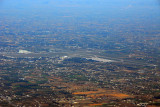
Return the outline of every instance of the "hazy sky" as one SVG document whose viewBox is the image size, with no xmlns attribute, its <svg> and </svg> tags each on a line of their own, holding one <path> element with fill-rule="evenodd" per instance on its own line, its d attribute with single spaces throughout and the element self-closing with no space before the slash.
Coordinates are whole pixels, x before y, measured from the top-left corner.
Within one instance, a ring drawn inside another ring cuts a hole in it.
<svg viewBox="0 0 160 107">
<path fill-rule="evenodd" d="M 70 21 L 70 23 L 79 23 L 82 21 L 88 21 L 92 22 L 101 21 L 101 23 L 106 22 L 109 20 L 111 22 L 113 19 L 113 23 L 121 23 L 122 21 L 125 23 L 142 23 L 147 24 L 145 23 L 152 24 L 160 24 L 160 0 L 0 0 L 0 20 L 4 20 L 3 18 L 7 19 L 6 23 L 7 22 L 15 22 L 20 19 L 21 19 L 22 22 L 27 23 L 33 21 L 41 20 L 40 23 L 46 22 L 50 23 L 49 20 L 51 20 L 57 22 L 60 20 L 65 22 Z"/>
</svg>

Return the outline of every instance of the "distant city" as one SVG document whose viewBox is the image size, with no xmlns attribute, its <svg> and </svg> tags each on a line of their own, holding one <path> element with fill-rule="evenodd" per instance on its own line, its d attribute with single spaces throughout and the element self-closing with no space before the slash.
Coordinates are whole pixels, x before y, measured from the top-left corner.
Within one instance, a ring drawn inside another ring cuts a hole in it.
<svg viewBox="0 0 160 107">
<path fill-rule="evenodd" d="M 160 19 L 160 4 L 155 0 L 140 0 L 112 0 L 114 1 L 106 0 L 53 0 L 55 1 L 47 0 L 32 1 L 30 0 L 7 0 L 9 1 L 0 0 L 0 107 L 160 107 Z"/>
</svg>

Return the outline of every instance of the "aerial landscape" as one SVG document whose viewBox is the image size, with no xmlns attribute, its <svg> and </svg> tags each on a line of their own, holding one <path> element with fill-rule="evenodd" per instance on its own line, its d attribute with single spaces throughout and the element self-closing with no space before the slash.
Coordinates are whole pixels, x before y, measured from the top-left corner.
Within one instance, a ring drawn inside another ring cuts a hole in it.
<svg viewBox="0 0 160 107">
<path fill-rule="evenodd" d="M 160 107 L 160 0 L 0 0 L 0 107 Z"/>
</svg>

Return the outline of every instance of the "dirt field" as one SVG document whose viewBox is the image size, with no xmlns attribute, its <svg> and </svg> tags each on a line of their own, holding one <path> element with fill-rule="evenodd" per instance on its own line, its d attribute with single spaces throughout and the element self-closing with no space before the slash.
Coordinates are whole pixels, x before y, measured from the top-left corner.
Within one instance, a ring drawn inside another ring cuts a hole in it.
<svg viewBox="0 0 160 107">
<path fill-rule="evenodd" d="M 93 91 L 79 92 L 72 93 L 72 94 L 77 95 L 86 95 L 88 97 L 95 99 L 95 98 L 104 97 L 115 97 L 121 99 L 125 98 L 129 98 L 133 96 L 131 96 L 126 94 L 120 93 L 116 91 L 112 90 L 108 90 L 98 89 L 98 91 Z"/>
</svg>

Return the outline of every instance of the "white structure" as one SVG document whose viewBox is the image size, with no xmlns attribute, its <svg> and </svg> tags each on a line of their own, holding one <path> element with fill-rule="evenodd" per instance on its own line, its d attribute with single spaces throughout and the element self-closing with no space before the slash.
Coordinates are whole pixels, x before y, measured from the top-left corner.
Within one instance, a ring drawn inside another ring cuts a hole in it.
<svg viewBox="0 0 160 107">
<path fill-rule="evenodd" d="M 32 52 L 25 50 L 19 50 L 18 54 L 19 53 L 27 54 L 32 53 Z"/>
</svg>

